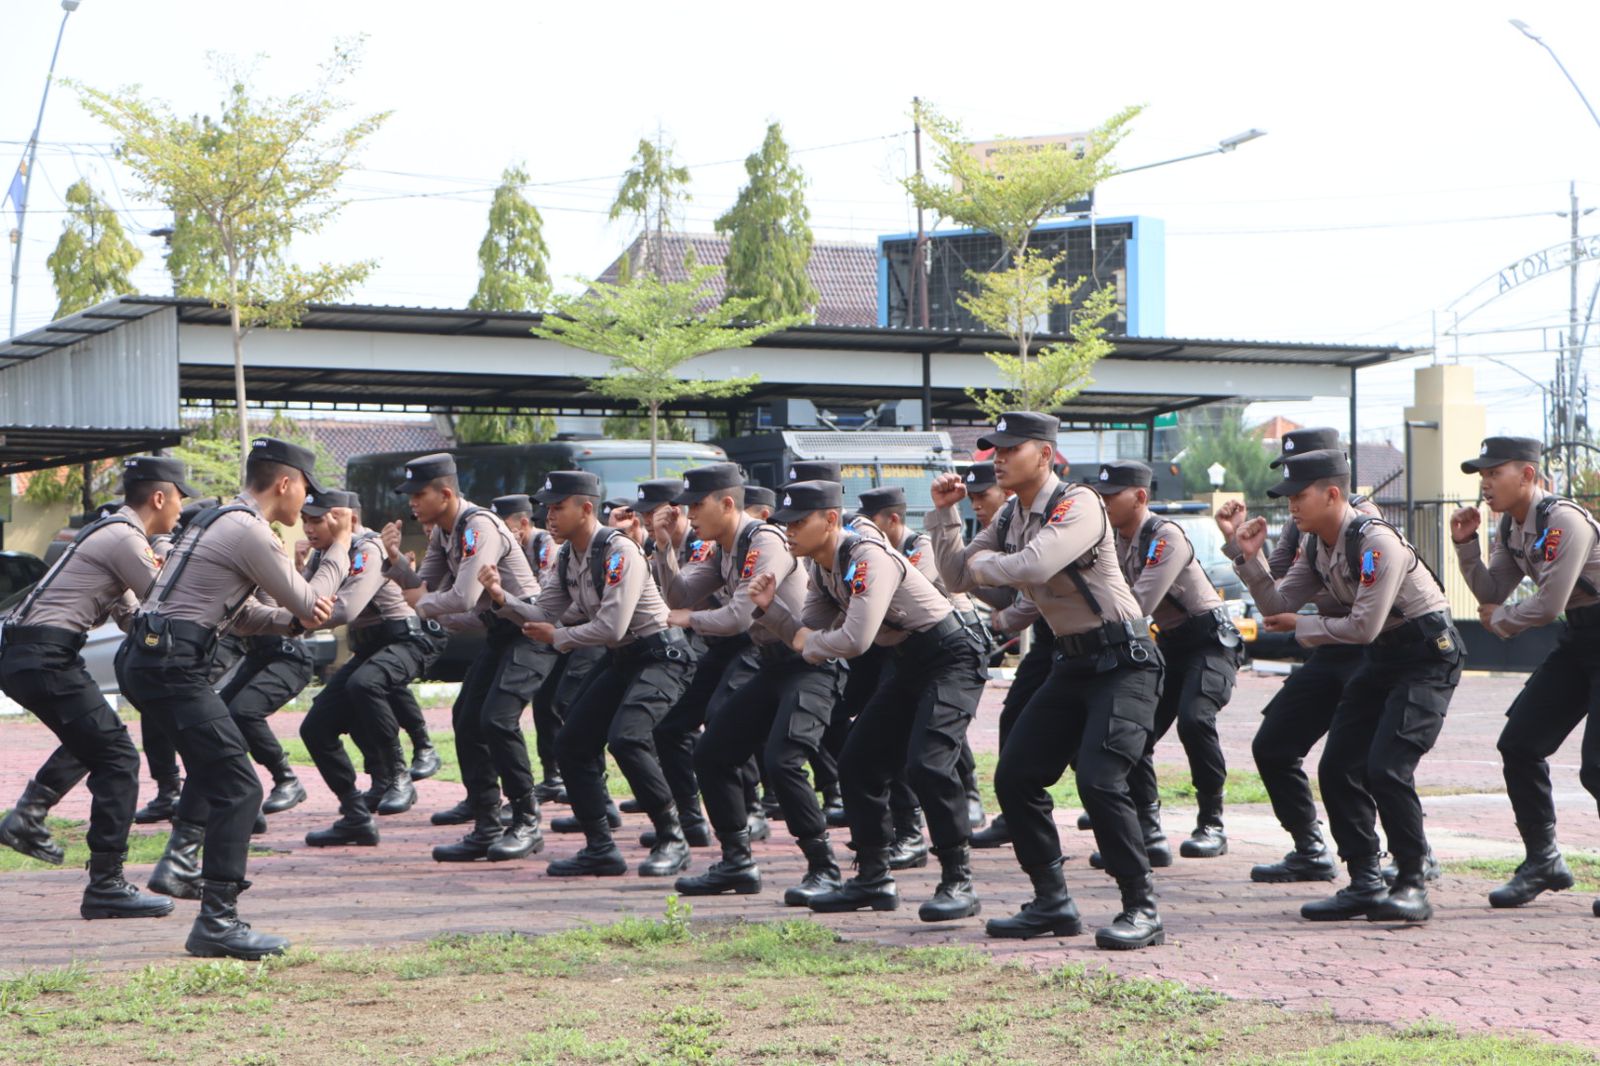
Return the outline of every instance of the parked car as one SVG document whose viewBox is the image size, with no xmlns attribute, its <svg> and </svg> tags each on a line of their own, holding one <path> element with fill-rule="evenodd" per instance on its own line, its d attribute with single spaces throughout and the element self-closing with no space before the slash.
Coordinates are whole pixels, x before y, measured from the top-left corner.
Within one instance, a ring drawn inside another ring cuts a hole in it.
<svg viewBox="0 0 1600 1066">
<path fill-rule="evenodd" d="M 28 553 L 16 551 L 0 552 L 0 602 L 10 598 L 20 590 L 30 587 L 40 579 L 47 570 L 47 564 L 37 557 Z"/>
</svg>

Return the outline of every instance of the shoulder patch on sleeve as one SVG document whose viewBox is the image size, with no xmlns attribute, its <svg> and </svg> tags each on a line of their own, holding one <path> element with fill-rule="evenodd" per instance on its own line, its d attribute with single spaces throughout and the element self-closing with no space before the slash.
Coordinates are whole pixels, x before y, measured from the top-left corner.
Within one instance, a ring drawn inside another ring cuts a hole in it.
<svg viewBox="0 0 1600 1066">
<path fill-rule="evenodd" d="M 1168 546 L 1167 537 L 1161 536 L 1151 541 L 1147 551 L 1145 562 L 1147 566 L 1158 565 L 1164 557 Z"/>
<path fill-rule="evenodd" d="M 1563 530 L 1555 527 L 1549 527 L 1533 545 L 1535 551 L 1541 552 L 1544 563 L 1552 563 L 1556 560 L 1563 535 Z"/>
<path fill-rule="evenodd" d="M 615 549 L 608 558 L 605 570 L 605 581 L 607 586 L 614 586 L 620 583 L 624 572 L 625 562 L 623 552 Z"/>
<path fill-rule="evenodd" d="M 715 542 L 697 539 L 690 543 L 690 548 L 688 559 L 689 563 L 703 563 L 711 558 L 715 549 Z"/>
<path fill-rule="evenodd" d="M 863 594 L 867 591 L 869 570 L 868 563 L 864 560 L 851 562 L 844 576 L 844 581 L 852 596 L 858 596 Z"/>
<path fill-rule="evenodd" d="M 1065 521 L 1075 502 L 1072 498 L 1068 497 L 1056 505 L 1047 518 L 1047 524 L 1060 524 Z"/>
<path fill-rule="evenodd" d="M 463 533 L 462 544 L 462 558 L 470 558 L 476 555 L 480 542 L 479 532 L 469 524 Z"/>
<path fill-rule="evenodd" d="M 742 564 L 740 575 L 742 579 L 748 580 L 755 576 L 757 564 L 761 554 L 759 549 L 751 548 L 747 552 Z"/>
<path fill-rule="evenodd" d="M 1373 549 L 1367 549 L 1362 553 L 1361 564 L 1360 581 L 1363 586 L 1370 586 L 1376 583 L 1379 563 L 1383 552 Z"/>
</svg>

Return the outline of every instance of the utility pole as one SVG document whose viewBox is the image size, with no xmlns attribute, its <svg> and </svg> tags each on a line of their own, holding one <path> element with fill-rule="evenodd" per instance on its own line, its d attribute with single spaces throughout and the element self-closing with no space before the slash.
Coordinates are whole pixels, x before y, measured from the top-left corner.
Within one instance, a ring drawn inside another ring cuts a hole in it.
<svg viewBox="0 0 1600 1066">
<path fill-rule="evenodd" d="M 1565 441 L 1577 441 L 1577 412 L 1582 352 L 1578 329 L 1579 315 L 1579 270 L 1581 250 L 1579 236 L 1579 203 L 1576 191 L 1576 181 L 1569 182 L 1570 235 L 1569 266 L 1570 293 L 1567 371 L 1568 377 L 1566 419 L 1563 431 Z M 1572 487 L 1575 456 L 1569 446 L 1567 468 L 1569 493 Z"/>
<path fill-rule="evenodd" d="M 917 235 L 914 247 L 913 262 L 914 269 L 913 288 L 914 317 L 917 327 L 924 329 L 930 328 L 930 314 L 927 284 L 927 243 L 924 222 L 924 211 L 919 201 L 917 208 Z M 914 155 L 916 171 L 919 179 L 923 174 L 921 144 L 920 97 L 913 98 L 914 129 Z"/>
</svg>

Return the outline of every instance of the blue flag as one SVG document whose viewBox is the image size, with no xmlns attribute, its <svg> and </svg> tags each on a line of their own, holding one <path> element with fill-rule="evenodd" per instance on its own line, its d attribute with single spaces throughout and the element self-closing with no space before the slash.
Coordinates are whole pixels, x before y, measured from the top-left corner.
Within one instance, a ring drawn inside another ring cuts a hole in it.
<svg viewBox="0 0 1600 1066">
<path fill-rule="evenodd" d="M 10 200 L 17 219 L 17 226 L 21 227 L 23 212 L 25 207 L 26 187 L 23 171 L 23 167 L 20 163 L 7 190 L 7 195 Z"/>
</svg>

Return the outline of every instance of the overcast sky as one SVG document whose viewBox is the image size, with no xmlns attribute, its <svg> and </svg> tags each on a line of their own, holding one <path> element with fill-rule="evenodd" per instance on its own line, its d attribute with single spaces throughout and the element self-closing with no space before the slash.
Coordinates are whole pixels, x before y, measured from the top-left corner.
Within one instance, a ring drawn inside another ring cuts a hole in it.
<svg viewBox="0 0 1600 1066">
<path fill-rule="evenodd" d="M 466 4 L 277 0 L 270 6 L 157 0 L 85 0 L 68 24 L 57 73 L 101 88 L 137 84 L 184 112 L 214 112 L 221 93 L 206 53 L 261 54 L 256 79 L 263 92 L 286 93 L 308 84 L 337 36 L 367 33 L 366 64 L 348 90 L 353 113 L 394 110 L 347 184 L 351 203 L 336 224 L 296 252 L 304 259 L 375 258 L 381 266 L 353 299 L 388 304 L 461 307 L 473 291 L 489 193 L 505 164 L 526 163 L 558 277 L 597 274 L 633 236 L 604 214 L 638 138 L 664 130 L 694 174 L 684 228 L 707 232 L 742 184 L 742 160 L 777 119 L 810 179 L 809 201 L 818 238 L 868 241 L 915 225 L 898 180 L 911 169 L 910 98 L 920 93 L 980 138 L 1083 130 L 1130 102 L 1148 106 L 1117 160 L 1128 167 L 1193 152 L 1253 126 L 1270 134 L 1233 152 L 1114 179 L 1099 191 L 1103 214 L 1149 214 L 1167 220 L 1167 333 L 1176 336 L 1424 345 L 1452 321 L 1445 308 L 1505 265 L 1566 238 L 1567 180 L 1577 177 L 1580 198 L 1600 208 L 1600 130 L 1547 53 L 1506 23 L 1513 16 L 1531 23 L 1600 103 L 1600 4 L 1568 2 L 1348 3 L 1323 7 L 1280 3 L 1002 4 Z M 59 85 L 49 100 L 23 255 L 19 331 L 48 321 L 55 302 L 44 263 L 62 224 L 61 193 L 80 176 L 89 177 L 140 233 L 166 221 L 109 160 L 109 135 Z M 7 181 L 34 121 L 61 10 L 55 0 L 4 0 L 0 66 L 0 185 Z M 1534 281 L 1472 315 L 1463 330 L 1563 324 L 1569 293 L 1564 275 Z M 1537 430 L 1540 390 L 1515 372 L 1473 358 L 1491 430 Z M 1362 436 L 1396 438 L 1412 376 L 1406 366 L 1363 373 Z M 1517 352 L 1505 360 L 1540 381 L 1550 378 L 1549 342 L 1538 330 L 1462 338 L 1461 353 Z M 1261 404 L 1254 412 L 1344 423 L 1344 401 L 1305 405 Z M 146 292 L 169 292 L 156 238 L 138 236 L 147 258 L 135 278 Z M 1581 278 L 1585 303 L 1600 274 L 1592 264 Z M 1600 212 L 1582 230 L 1600 234 Z"/>
</svg>

